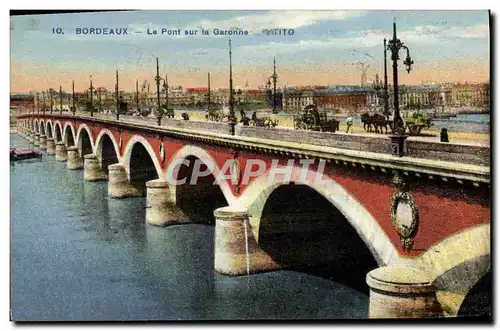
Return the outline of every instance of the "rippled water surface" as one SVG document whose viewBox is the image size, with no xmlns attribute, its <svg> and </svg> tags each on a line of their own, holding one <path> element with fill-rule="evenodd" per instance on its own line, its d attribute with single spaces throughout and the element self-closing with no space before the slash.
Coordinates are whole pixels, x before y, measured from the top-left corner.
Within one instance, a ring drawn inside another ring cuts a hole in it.
<svg viewBox="0 0 500 331">
<path fill-rule="evenodd" d="M 368 295 L 331 280 L 293 271 L 280 271 L 240 277 L 223 276 L 213 270 L 214 226 L 194 224 L 162 228 L 146 225 L 144 218 L 145 198 L 115 200 L 107 198 L 107 182 L 88 183 L 83 181 L 83 171 L 68 171 L 64 163 L 56 162 L 54 157 L 44 155 L 43 161 L 23 161 L 11 164 L 11 317 L 17 321 L 50 320 L 152 320 L 203 319 L 313 319 L 366 318 L 368 314 Z M 28 142 L 16 134 L 11 134 L 11 147 L 29 147 Z"/>
</svg>

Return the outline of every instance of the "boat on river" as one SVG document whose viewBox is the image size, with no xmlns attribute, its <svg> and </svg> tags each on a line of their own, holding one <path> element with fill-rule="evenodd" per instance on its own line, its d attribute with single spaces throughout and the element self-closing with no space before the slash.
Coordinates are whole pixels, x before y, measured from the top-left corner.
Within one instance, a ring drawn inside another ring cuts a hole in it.
<svg viewBox="0 0 500 331">
<path fill-rule="evenodd" d="M 39 152 L 34 150 L 28 149 L 20 149 L 12 148 L 14 149 L 10 149 L 10 160 L 13 161 L 23 160 L 30 159 L 41 158 L 42 154 Z"/>
</svg>

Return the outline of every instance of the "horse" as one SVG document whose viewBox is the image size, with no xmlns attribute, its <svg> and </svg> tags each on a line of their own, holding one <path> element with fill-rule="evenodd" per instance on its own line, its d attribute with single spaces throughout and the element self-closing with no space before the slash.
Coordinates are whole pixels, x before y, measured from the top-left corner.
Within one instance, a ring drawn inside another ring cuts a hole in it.
<svg viewBox="0 0 500 331">
<path fill-rule="evenodd" d="M 387 120 L 385 116 L 379 113 L 374 113 L 376 114 L 370 115 L 369 113 L 365 113 L 361 115 L 361 120 L 363 124 L 363 128 L 368 132 L 372 132 L 372 126 L 373 124 L 374 131 L 377 133 L 383 133 L 383 128 L 385 128 L 385 132 L 387 135 L 388 131 L 388 127 L 392 130 L 392 121 L 388 120 Z"/>
<path fill-rule="evenodd" d="M 371 127 L 373 123 L 372 118 L 372 116 L 368 113 L 366 112 L 361 115 L 361 120 L 363 124 L 363 127 L 365 131 L 371 132 Z"/>
<path fill-rule="evenodd" d="M 392 130 L 392 121 L 386 119 L 384 115 L 377 113 L 371 116 L 371 120 L 375 128 L 375 132 L 378 133 L 383 133 L 381 129 L 385 128 L 385 134 L 389 133 L 388 132 L 388 127 Z"/>
</svg>

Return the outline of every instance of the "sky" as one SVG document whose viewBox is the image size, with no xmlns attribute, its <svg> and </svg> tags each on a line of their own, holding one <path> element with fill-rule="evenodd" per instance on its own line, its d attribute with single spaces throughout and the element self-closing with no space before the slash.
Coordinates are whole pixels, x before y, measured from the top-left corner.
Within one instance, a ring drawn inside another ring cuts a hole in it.
<svg viewBox="0 0 500 331">
<path fill-rule="evenodd" d="M 214 36 L 214 29 L 224 30 L 236 28 L 248 31 L 248 35 L 231 36 L 234 85 L 242 87 L 247 83 L 251 89 L 263 85 L 272 74 L 274 56 L 277 64 L 278 86 L 344 84 L 361 84 L 361 66 L 365 67 L 368 80 L 373 80 L 376 74 L 383 75 L 383 38 L 392 38 L 392 22 L 396 20 L 398 38 L 409 48 L 414 64 L 409 74 L 402 68 L 406 50 L 400 50 L 399 73 L 400 84 L 411 84 L 451 82 L 489 82 L 489 13 L 485 11 L 387 11 L 319 10 L 315 11 L 138 11 L 11 16 L 11 92 L 39 91 L 52 88 L 70 91 L 73 79 L 76 91 L 82 91 L 88 87 L 91 74 L 94 85 L 114 90 L 115 72 L 119 69 L 121 90 L 134 90 L 136 79 L 141 84 L 146 79 L 153 87 L 156 68 L 156 56 L 159 60 L 161 76 L 168 74 L 169 84 L 190 87 L 207 86 L 207 72 L 211 72 L 212 88 L 228 86 L 229 72 L 228 36 Z M 110 30 L 127 29 L 128 35 L 92 35 L 76 34 L 79 28 L 106 28 Z M 267 35 L 266 29 L 293 29 L 293 35 Z M 162 35 L 161 30 L 181 30 L 182 35 Z M 184 30 L 198 30 L 197 35 L 184 35 Z M 388 62 L 389 83 L 392 81 L 392 64 Z M 201 35 L 200 28 L 209 31 L 209 35 Z"/>
</svg>

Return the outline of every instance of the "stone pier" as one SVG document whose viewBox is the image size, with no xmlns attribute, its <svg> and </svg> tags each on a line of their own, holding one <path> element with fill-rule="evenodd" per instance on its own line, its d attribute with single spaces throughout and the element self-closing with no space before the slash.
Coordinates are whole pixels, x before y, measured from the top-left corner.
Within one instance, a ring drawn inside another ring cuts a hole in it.
<svg viewBox="0 0 500 331">
<path fill-rule="evenodd" d="M 147 193 L 146 214 L 146 223 L 158 226 L 164 226 L 176 224 L 187 223 L 190 221 L 189 220 L 176 204 L 175 198 L 172 194 L 168 184 L 165 180 L 159 179 L 146 182 Z"/>
<path fill-rule="evenodd" d="M 39 142 L 40 140 L 40 150 L 46 150 L 47 148 L 47 139 L 46 135 L 40 135 Z"/>
<path fill-rule="evenodd" d="M 81 159 L 78 152 L 78 148 L 76 146 L 72 146 L 67 148 L 67 168 L 71 170 L 78 170 L 83 168 L 82 160 Z"/>
<path fill-rule="evenodd" d="M 95 154 L 88 154 L 84 156 L 84 180 L 87 181 L 100 181 L 107 180 L 107 176 L 105 172 L 101 169 L 98 158 Z"/>
<path fill-rule="evenodd" d="M 373 270 L 367 274 L 366 281 L 370 288 L 369 314 L 369 318 L 414 318 L 439 317 L 443 315 L 442 309 L 437 300 L 435 288 L 431 282 L 429 275 L 423 271 L 414 267 L 405 265 L 396 265 L 383 267 Z"/>
<path fill-rule="evenodd" d="M 48 138 L 47 141 L 47 155 L 54 155 L 56 151 L 55 150 L 55 140 L 51 138 Z"/>
<path fill-rule="evenodd" d="M 40 145 L 40 134 L 36 133 L 35 132 L 34 139 L 34 146 L 37 147 Z"/>
<path fill-rule="evenodd" d="M 56 147 L 56 160 L 62 162 L 66 162 L 67 160 L 67 151 L 64 142 L 60 141 L 61 142 L 57 142 Z"/>
<path fill-rule="evenodd" d="M 143 196 L 141 191 L 139 190 L 130 183 L 127 173 L 123 165 L 119 164 L 113 164 L 108 166 L 108 195 L 113 198 L 117 198 L 134 197 Z"/>
<path fill-rule="evenodd" d="M 213 212 L 216 220 L 215 239 L 215 259 L 214 264 L 215 270 L 223 274 L 232 275 L 245 275 L 258 272 L 280 269 L 279 265 L 272 260 L 271 257 L 260 248 L 256 240 L 248 220 L 248 214 L 246 210 L 240 208 L 228 206 L 217 209 Z"/>
</svg>

